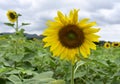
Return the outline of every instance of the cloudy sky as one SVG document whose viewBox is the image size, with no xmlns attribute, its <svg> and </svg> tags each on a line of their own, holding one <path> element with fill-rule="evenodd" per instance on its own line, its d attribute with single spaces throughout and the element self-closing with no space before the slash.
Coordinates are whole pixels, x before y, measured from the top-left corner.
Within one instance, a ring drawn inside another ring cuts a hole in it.
<svg viewBox="0 0 120 84">
<path fill-rule="evenodd" d="M 6 13 L 8 9 L 14 10 L 18 13 L 22 14 L 22 17 L 18 18 L 20 23 L 25 22 L 31 23 L 31 25 L 27 26 L 24 27 L 24 28 L 27 33 L 36 34 L 42 34 L 43 30 L 46 28 L 46 24 L 45 24 L 47 20 L 51 20 L 55 17 L 58 10 L 62 11 L 64 14 L 68 14 L 70 10 L 76 8 L 76 9 L 80 9 L 79 14 L 79 19 L 88 18 L 90 18 L 91 21 L 96 21 L 101 30 L 98 34 L 101 36 L 100 40 L 111 41 L 120 41 L 120 4 L 120 0 L 0 0 L 0 33 L 3 32 L 14 32 L 14 30 L 12 28 L 8 27 L 3 24 L 5 22 L 9 22 L 6 16 Z"/>
</svg>

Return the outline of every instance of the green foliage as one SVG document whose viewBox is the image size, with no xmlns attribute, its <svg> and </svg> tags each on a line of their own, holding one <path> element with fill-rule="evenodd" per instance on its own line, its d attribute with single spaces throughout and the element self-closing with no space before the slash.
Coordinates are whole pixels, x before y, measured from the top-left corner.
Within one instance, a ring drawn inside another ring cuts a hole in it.
<svg viewBox="0 0 120 84">
<path fill-rule="evenodd" d="M 64 81 L 58 81 L 53 77 L 55 74 L 55 72 L 53 72 L 55 69 L 56 63 L 55 65 L 55 60 L 52 56 L 51 58 L 51 53 L 48 53 L 48 49 L 44 49 L 43 46 L 43 44 L 41 40 L 33 39 L 35 40 L 28 40 L 24 37 L 22 29 L 16 33 L 12 34 L 8 36 L 3 39 L 0 40 L 0 45 L 1 43 L 0 50 L 0 83 L 9 84 L 54 84 L 53 81 L 62 82 Z M 57 63 L 57 60 L 56 61 Z"/>
<path fill-rule="evenodd" d="M 11 23 L 3 23 L 8 26 L 14 27 L 15 24 Z"/>
<path fill-rule="evenodd" d="M 52 56 L 52 53 L 49 52 L 49 48 L 43 48 L 43 44 L 41 40 L 33 39 L 35 40 L 28 40 L 23 36 L 24 30 L 23 32 L 22 30 L 17 33 L 10 35 L 6 37 L 5 35 L 4 39 L 1 39 L 0 42 L 1 46 L 0 47 L 0 84 L 1 82 L 4 84 L 70 84 L 70 78 L 71 78 L 70 74 L 71 70 L 70 67 L 70 63 L 64 60 L 60 60 L 59 58 L 55 57 Z M 80 84 L 78 83 L 85 84 L 119 84 L 120 82 L 120 59 L 119 52 L 120 48 L 115 48 L 105 49 L 102 47 L 97 47 L 97 50 L 92 52 L 91 56 L 87 59 L 82 59 L 77 63 L 76 64 L 74 82 L 75 80 L 75 84 Z"/>
<path fill-rule="evenodd" d="M 22 23 L 22 26 L 29 25 L 31 24 L 29 23 Z"/>
</svg>

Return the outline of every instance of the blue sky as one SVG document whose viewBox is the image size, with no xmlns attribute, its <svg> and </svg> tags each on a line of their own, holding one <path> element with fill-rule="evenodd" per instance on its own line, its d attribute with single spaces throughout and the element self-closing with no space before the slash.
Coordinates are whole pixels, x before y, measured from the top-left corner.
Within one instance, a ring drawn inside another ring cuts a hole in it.
<svg viewBox="0 0 120 84">
<path fill-rule="evenodd" d="M 8 9 L 14 10 L 18 13 L 21 13 L 22 15 L 19 20 L 20 20 L 20 23 L 25 22 L 31 23 L 31 25 L 27 26 L 24 27 L 24 28 L 27 33 L 36 34 L 42 34 L 43 31 L 46 27 L 46 21 L 49 20 L 53 20 L 54 16 L 55 17 L 58 10 L 62 11 L 64 14 L 68 14 L 70 10 L 76 8 L 76 9 L 80 9 L 79 14 L 79 19 L 88 18 L 90 18 L 91 21 L 96 21 L 98 25 L 97 27 L 101 28 L 101 30 L 98 34 L 101 36 L 100 40 L 111 41 L 120 41 L 120 13 L 120 0 L 0 0 L 0 32 L 13 32 L 15 31 L 11 28 L 4 25 L 2 24 L 5 22 L 9 22 L 6 16 L 6 13 Z"/>
</svg>

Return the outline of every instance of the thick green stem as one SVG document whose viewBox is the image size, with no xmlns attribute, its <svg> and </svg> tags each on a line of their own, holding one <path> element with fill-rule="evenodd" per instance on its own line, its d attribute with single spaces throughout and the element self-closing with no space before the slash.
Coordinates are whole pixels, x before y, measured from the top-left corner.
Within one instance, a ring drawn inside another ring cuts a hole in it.
<svg viewBox="0 0 120 84">
<path fill-rule="evenodd" d="M 18 17 L 17 15 L 16 26 L 15 31 L 17 32 L 15 32 L 17 35 L 18 31 Z M 17 39 L 15 42 L 15 47 L 16 51 L 15 52 L 17 56 Z"/>
<path fill-rule="evenodd" d="M 71 64 L 71 84 L 74 84 L 74 66 L 75 65 Z"/>
<path fill-rule="evenodd" d="M 17 18 L 16 23 L 15 34 L 17 34 L 18 30 L 18 15 Z M 15 51 L 16 57 L 18 52 L 17 50 L 18 46 L 17 48 L 17 39 L 15 42 Z M 14 64 L 15 66 L 14 65 L 15 69 L 17 64 L 16 62 L 16 60 Z"/>
<path fill-rule="evenodd" d="M 16 24 L 16 28 L 15 29 L 17 34 L 18 30 L 18 18 L 17 16 Z"/>
</svg>

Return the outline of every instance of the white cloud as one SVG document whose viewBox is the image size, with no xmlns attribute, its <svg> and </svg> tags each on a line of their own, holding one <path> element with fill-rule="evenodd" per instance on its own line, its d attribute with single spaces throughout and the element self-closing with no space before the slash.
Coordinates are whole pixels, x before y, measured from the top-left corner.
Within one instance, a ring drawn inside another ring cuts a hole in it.
<svg viewBox="0 0 120 84">
<path fill-rule="evenodd" d="M 112 25 L 109 25 L 101 26 L 102 29 L 101 30 L 99 33 L 99 35 L 102 37 L 99 39 L 103 40 L 108 41 L 120 41 L 120 32 L 119 34 L 120 30 L 120 24 L 116 24 Z"/>
</svg>

